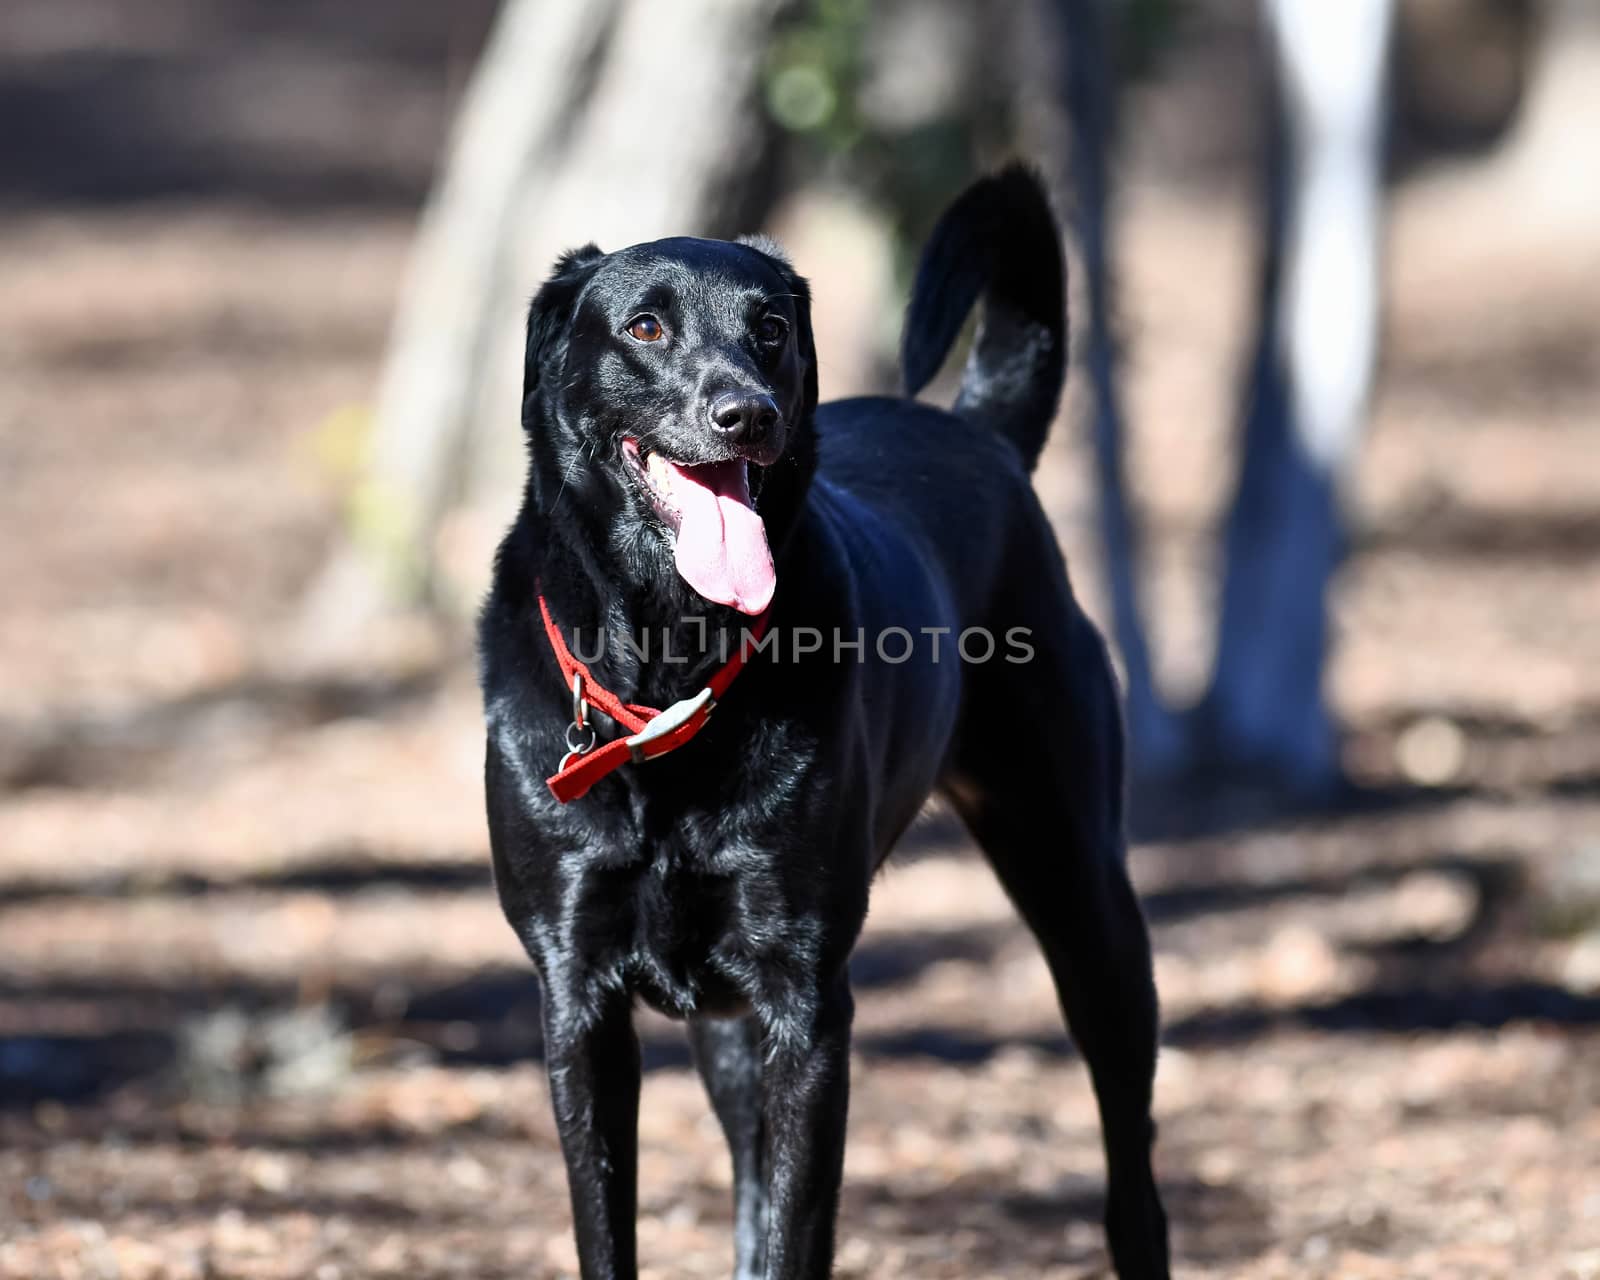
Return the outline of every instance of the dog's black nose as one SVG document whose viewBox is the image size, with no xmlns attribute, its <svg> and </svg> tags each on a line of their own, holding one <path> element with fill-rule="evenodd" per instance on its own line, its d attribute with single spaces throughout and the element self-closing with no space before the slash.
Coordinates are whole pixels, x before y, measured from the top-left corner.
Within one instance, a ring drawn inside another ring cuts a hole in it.
<svg viewBox="0 0 1600 1280">
<path fill-rule="evenodd" d="M 745 391 L 733 391 L 720 394 L 711 401 L 709 412 L 711 425 L 735 444 L 753 444 L 762 442 L 778 423 L 779 416 L 775 402 L 769 395 Z"/>
</svg>

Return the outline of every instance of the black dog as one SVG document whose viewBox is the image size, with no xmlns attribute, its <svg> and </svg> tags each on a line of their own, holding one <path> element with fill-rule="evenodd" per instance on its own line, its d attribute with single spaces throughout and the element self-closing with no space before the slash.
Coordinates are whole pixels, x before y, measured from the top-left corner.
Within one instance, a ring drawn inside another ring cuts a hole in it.
<svg viewBox="0 0 1600 1280">
<path fill-rule="evenodd" d="M 639 1053 L 630 1015 L 635 998 L 688 1022 L 695 1058 L 731 1147 L 736 1177 L 737 1276 L 790 1280 L 829 1274 L 845 1137 L 852 1005 L 846 962 L 863 923 L 872 876 L 935 786 L 962 815 L 1042 947 L 1100 1105 L 1110 1179 L 1105 1224 L 1123 1278 L 1167 1275 L 1166 1225 L 1149 1163 L 1157 1017 L 1147 933 L 1123 864 L 1121 736 L 1116 691 L 1101 638 L 1074 601 L 1054 537 L 1028 482 L 1056 405 L 1064 372 L 1063 268 L 1056 226 L 1037 180 L 1014 168 L 973 185 L 944 216 L 925 254 L 908 314 L 902 357 L 911 394 L 931 379 L 980 293 L 984 318 L 953 413 L 890 397 L 818 405 L 807 288 L 772 243 L 669 239 L 605 254 L 592 245 L 565 255 L 530 307 L 522 414 L 531 456 L 523 509 L 501 547 L 480 637 L 488 735 L 487 805 L 500 901 L 543 979 L 545 1052 L 586 1280 L 634 1276 Z"/>
</svg>

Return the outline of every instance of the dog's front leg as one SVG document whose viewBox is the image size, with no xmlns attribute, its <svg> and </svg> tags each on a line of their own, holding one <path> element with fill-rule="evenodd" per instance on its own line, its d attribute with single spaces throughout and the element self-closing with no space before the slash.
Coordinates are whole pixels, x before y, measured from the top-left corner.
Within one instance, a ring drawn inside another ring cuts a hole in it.
<svg viewBox="0 0 1600 1280">
<path fill-rule="evenodd" d="M 766 1280 L 824 1280 L 831 1273 L 835 1219 L 842 1172 L 849 1087 L 849 1052 L 853 1002 L 846 980 L 842 976 L 801 1016 L 789 1014 L 768 1019 L 765 1106 L 766 1165 L 770 1179 Z"/>
<path fill-rule="evenodd" d="M 636 1275 L 637 1120 L 640 1084 L 639 1046 L 632 1022 L 631 1002 L 621 993 L 608 992 L 598 997 L 558 981 L 546 981 L 543 1014 L 546 1060 L 551 1098 L 567 1169 L 582 1280 L 632 1280 Z"/>
</svg>

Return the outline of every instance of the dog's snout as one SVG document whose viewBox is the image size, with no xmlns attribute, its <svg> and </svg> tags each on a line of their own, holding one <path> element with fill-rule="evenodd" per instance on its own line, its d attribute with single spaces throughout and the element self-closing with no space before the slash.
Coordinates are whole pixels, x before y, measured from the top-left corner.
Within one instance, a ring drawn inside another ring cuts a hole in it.
<svg viewBox="0 0 1600 1280">
<path fill-rule="evenodd" d="M 776 404 L 771 395 L 746 391 L 730 391 L 715 396 L 708 407 L 711 426 L 735 444 L 753 444 L 762 442 L 778 424 L 779 416 Z"/>
</svg>

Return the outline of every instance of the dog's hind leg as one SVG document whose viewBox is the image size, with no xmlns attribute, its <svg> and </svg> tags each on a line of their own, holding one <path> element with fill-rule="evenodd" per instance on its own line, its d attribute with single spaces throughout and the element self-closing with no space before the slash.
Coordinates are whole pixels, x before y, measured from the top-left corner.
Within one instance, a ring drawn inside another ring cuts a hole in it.
<svg viewBox="0 0 1600 1280">
<path fill-rule="evenodd" d="M 764 1122 L 763 1117 L 762 1069 L 759 1025 L 753 1016 L 735 1019 L 696 1018 L 688 1024 L 694 1059 L 728 1144 L 733 1164 L 736 1280 L 759 1280 L 764 1273 L 767 1194 L 762 1158 Z"/>
<path fill-rule="evenodd" d="M 1042 624 L 1031 628 L 1032 661 L 1014 665 L 1002 657 L 967 668 L 967 701 L 945 790 L 986 854 L 1005 889 L 1041 945 L 1071 1032 L 1089 1068 L 1100 1111 L 1108 1171 L 1106 1227 L 1112 1257 L 1121 1280 L 1151 1280 L 1168 1276 L 1166 1222 L 1149 1162 L 1154 1130 L 1150 1112 L 1157 1040 L 1157 1010 L 1148 933 L 1125 867 L 1122 827 L 1122 742 L 1114 683 L 1103 643 L 1074 602 L 1033 599 L 1029 609 Z"/>
</svg>

